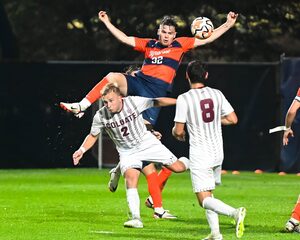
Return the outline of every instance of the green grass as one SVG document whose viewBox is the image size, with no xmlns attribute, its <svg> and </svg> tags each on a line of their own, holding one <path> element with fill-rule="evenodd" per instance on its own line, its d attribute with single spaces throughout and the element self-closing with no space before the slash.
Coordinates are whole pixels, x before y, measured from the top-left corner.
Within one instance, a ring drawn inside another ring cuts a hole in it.
<svg viewBox="0 0 300 240">
<path fill-rule="evenodd" d="M 128 229 L 123 227 L 123 223 L 127 220 L 128 213 L 123 178 L 116 193 L 110 193 L 107 188 L 108 170 L 86 169 L 53 169 L 49 170 L 0 170 L 0 239 L 10 240 L 25 239 L 116 239 L 202 239 L 210 232 L 205 217 L 204 210 L 200 208 L 192 191 L 189 174 L 175 174 L 169 179 L 163 194 L 164 206 L 178 216 L 178 220 L 156 220 L 152 218 L 152 211 L 144 206 L 143 202 L 148 195 L 145 178 L 141 175 L 139 187 L 139 192 L 141 200 L 141 213 L 144 225 L 144 229 Z M 282 231 L 286 221 L 289 217 L 299 194 L 300 178 L 295 175 L 278 176 L 277 174 L 270 174 L 257 175 L 247 172 L 243 172 L 239 175 L 223 174 L 222 185 L 214 192 L 216 197 L 235 207 L 243 206 L 247 207 L 246 230 L 243 239 L 300 239 L 299 234 L 289 234 Z M 224 239 L 235 239 L 234 228 L 229 218 L 221 216 L 220 225 Z"/>
</svg>

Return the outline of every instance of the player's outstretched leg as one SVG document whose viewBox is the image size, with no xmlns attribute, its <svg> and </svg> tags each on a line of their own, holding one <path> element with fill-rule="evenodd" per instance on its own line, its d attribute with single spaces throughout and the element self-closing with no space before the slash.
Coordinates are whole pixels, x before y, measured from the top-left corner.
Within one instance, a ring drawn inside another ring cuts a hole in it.
<svg viewBox="0 0 300 240">
<path fill-rule="evenodd" d="M 117 189 L 119 180 L 121 175 L 120 165 L 118 162 L 118 164 L 115 168 L 111 169 L 109 173 L 110 175 L 110 179 L 108 183 L 108 187 L 111 192 L 115 192 Z"/>
</svg>

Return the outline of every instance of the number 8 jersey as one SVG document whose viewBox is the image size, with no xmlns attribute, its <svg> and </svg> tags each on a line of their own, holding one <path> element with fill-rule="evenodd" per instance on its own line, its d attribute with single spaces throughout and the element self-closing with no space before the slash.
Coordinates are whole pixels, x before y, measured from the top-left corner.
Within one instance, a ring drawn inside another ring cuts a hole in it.
<svg viewBox="0 0 300 240">
<path fill-rule="evenodd" d="M 98 110 L 94 116 L 90 134 L 96 137 L 101 131 L 104 127 L 105 130 L 116 145 L 117 150 L 126 149 L 130 149 L 135 146 L 142 141 L 143 137 L 147 132 L 141 113 L 145 110 L 152 107 L 154 103 L 153 99 L 136 96 L 129 96 L 123 98 L 123 106 L 121 111 L 117 113 L 113 113 L 109 112 L 105 106 Z"/>
<path fill-rule="evenodd" d="M 202 167 L 211 167 L 221 165 L 224 157 L 223 150 L 223 144 L 221 122 L 221 117 L 229 114 L 234 111 L 234 110 L 221 91 L 208 87 L 204 87 L 199 89 L 191 89 L 178 97 L 176 105 L 176 113 L 174 121 L 181 123 L 186 123 L 189 135 L 191 165 L 194 158 L 199 167 L 199 160 Z"/>
</svg>

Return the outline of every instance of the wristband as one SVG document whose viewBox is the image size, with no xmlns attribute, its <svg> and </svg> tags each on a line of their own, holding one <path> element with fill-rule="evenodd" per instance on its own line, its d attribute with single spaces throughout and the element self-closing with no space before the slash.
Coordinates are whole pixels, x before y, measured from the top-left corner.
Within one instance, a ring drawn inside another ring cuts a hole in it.
<svg viewBox="0 0 300 240">
<path fill-rule="evenodd" d="M 86 151 L 86 149 L 82 146 L 78 149 L 82 151 L 82 153 L 85 153 Z"/>
</svg>

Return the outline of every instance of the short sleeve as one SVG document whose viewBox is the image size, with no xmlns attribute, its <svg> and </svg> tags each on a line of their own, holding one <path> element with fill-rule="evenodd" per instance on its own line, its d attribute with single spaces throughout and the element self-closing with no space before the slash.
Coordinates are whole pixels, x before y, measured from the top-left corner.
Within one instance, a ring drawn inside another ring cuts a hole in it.
<svg viewBox="0 0 300 240">
<path fill-rule="evenodd" d="M 234 112 L 234 110 L 230 103 L 229 102 L 221 92 L 219 93 L 221 93 L 222 101 L 221 112 L 221 116 L 223 117 L 233 112 Z"/>
<path fill-rule="evenodd" d="M 135 45 L 134 50 L 142 52 L 145 52 L 146 50 L 147 43 L 148 43 L 150 39 L 142 38 L 135 37 L 134 40 L 135 38 Z"/>
<path fill-rule="evenodd" d="M 183 95 L 179 95 L 176 102 L 176 111 L 174 121 L 175 122 L 185 123 L 187 118 L 188 106 L 186 101 L 185 100 Z"/>
<path fill-rule="evenodd" d="M 97 136 L 101 133 L 103 126 L 103 124 L 100 118 L 100 115 L 98 111 L 94 116 L 91 128 L 90 133 L 92 136 Z"/>
<path fill-rule="evenodd" d="M 194 48 L 195 40 L 195 38 L 193 37 L 179 37 L 181 38 L 177 38 L 175 39 L 179 42 L 182 47 L 182 48 L 184 52 L 190 51 L 189 50 Z"/>
</svg>

